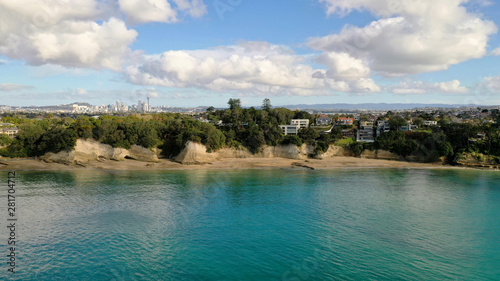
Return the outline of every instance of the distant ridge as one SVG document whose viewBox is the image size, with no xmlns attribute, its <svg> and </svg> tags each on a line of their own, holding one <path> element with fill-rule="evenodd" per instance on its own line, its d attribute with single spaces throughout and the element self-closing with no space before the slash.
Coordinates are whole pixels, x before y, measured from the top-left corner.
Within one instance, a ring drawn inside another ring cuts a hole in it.
<svg viewBox="0 0 500 281">
<path fill-rule="evenodd" d="M 302 110 L 308 110 L 306 109 L 315 110 L 406 110 L 420 108 L 456 108 L 479 107 L 485 108 L 487 107 L 491 107 L 493 106 L 474 105 L 470 104 L 470 105 L 443 104 L 417 104 L 413 103 L 409 104 L 399 103 L 371 103 L 353 104 L 340 103 L 336 104 L 310 104 L 312 105 L 303 104 L 281 106 L 293 110 L 297 109 Z"/>
</svg>

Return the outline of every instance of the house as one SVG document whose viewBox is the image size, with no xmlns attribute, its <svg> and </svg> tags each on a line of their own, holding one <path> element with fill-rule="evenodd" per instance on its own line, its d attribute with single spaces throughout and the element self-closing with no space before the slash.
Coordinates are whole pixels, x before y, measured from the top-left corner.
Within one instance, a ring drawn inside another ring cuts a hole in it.
<svg viewBox="0 0 500 281">
<path fill-rule="evenodd" d="M 353 138 L 355 137 L 355 133 L 353 129 L 347 130 L 349 129 L 345 129 L 343 130 L 342 131 L 342 138 Z"/>
<path fill-rule="evenodd" d="M 286 135 L 297 135 L 300 129 L 309 127 L 309 120 L 307 119 L 292 119 L 290 125 L 280 125 L 280 128 L 283 130 L 283 134 Z"/>
<path fill-rule="evenodd" d="M 374 123 L 375 122 L 369 121 L 361 121 L 360 123 L 360 127 L 372 127 L 373 129 Z"/>
<path fill-rule="evenodd" d="M 2 127 L 4 128 L 0 128 L 0 134 L 4 134 L 10 136 L 8 137 L 13 138 L 18 134 L 19 130 L 17 127 Z"/>
<path fill-rule="evenodd" d="M 283 131 L 283 134 L 286 135 L 297 135 L 299 130 L 300 130 L 300 126 L 298 125 L 280 125 L 280 127 Z"/>
<path fill-rule="evenodd" d="M 291 121 L 291 125 L 297 125 L 301 128 L 305 128 L 309 127 L 309 119 L 292 119 Z"/>
<path fill-rule="evenodd" d="M 339 117 L 338 122 L 342 125 L 353 125 L 354 120 L 352 119 L 354 118 L 346 117 Z"/>
<path fill-rule="evenodd" d="M 376 135 L 377 137 L 384 133 L 386 133 L 390 131 L 390 125 L 388 121 L 389 120 L 379 120 L 378 122 L 377 120 L 377 124 Z"/>
<path fill-rule="evenodd" d="M 437 121 L 430 121 L 426 120 L 425 122 L 424 120 L 424 125 L 427 126 L 437 126 Z"/>
<path fill-rule="evenodd" d="M 330 125 L 332 122 L 332 118 L 329 117 L 325 115 L 324 115 L 320 116 L 320 117 L 316 119 L 316 124 L 319 125 Z"/>
<path fill-rule="evenodd" d="M 409 125 L 401 126 L 399 130 L 404 132 L 405 131 L 413 131 L 418 129 L 418 126 L 417 125 L 407 124 Z"/>
<path fill-rule="evenodd" d="M 359 131 L 358 129 L 356 141 L 361 142 L 373 142 L 375 141 L 374 136 L 373 125 L 374 127 L 374 122 L 368 121 L 361 121 L 360 124 Z"/>
</svg>

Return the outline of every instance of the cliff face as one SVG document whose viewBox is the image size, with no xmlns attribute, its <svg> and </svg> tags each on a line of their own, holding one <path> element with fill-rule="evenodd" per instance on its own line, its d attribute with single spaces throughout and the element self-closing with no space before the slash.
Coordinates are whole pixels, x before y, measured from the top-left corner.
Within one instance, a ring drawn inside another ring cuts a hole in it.
<svg viewBox="0 0 500 281">
<path fill-rule="evenodd" d="M 463 166 L 481 168 L 489 168 L 500 169 L 500 159 L 497 157 L 485 155 L 477 153 L 465 153 L 457 160 L 457 164 Z"/>
<path fill-rule="evenodd" d="M 226 158 L 272 158 L 277 157 L 291 159 L 307 159 L 310 155 L 314 153 L 314 147 L 310 145 L 304 144 L 300 147 L 294 145 L 274 146 L 264 146 L 259 153 L 253 154 L 245 148 L 243 149 L 225 148 L 213 153 L 207 153 L 204 145 L 192 142 L 188 142 L 185 147 L 175 159 L 175 161 L 185 164 L 192 164 L 207 163 Z M 348 156 L 348 154 L 343 148 L 331 145 L 327 152 L 317 157 L 324 158 L 339 156 Z"/>
<path fill-rule="evenodd" d="M 185 164 L 199 164 L 208 163 L 218 159 L 217 153 L 206 153 L 207 148 L 204 145 L 188 141 L 185 147 L 178 156 L 173 159 L 176 161 Z"/>
<path fill-rule="evenodd" d="M 114 148 L 109 145 L 100 143 L 94 140 L 88 140 L 78 139 L 74 150 L 68 152 L 64 151 L 57 153 L 48 153 L 39 158 L 47 162 L 52 162 L 68 164 L 85 163 L 92 161 L 97 161 L 112 160 L 121 161 L 127 158 L 133 159 L 146 162 L 157 162 L 158 158 L 156 154 L 148 149 L 140 146 L 134 145 L 128 150 L 123 148 Z"/>
</svg>

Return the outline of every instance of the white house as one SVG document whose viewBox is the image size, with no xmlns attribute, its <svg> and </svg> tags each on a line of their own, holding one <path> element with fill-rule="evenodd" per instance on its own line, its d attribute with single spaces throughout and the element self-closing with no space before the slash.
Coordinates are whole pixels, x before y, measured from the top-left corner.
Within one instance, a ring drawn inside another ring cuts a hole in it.
<svg viewBox="0 0 500 281">
<path fill-rule="evenodd" d="M 297 135 L 299 130 L 300 130 L 300 126 L 298 125 L 280 125 L 280 127 L 283 131 L 284 135 Z"/>
<path fill-rule="evenodd" d="M 301 128 L 305 128 L 309 127 L 309 119 L 292 119 L 291 121 L 291 125 L 297 125 Z"/>
</svg>

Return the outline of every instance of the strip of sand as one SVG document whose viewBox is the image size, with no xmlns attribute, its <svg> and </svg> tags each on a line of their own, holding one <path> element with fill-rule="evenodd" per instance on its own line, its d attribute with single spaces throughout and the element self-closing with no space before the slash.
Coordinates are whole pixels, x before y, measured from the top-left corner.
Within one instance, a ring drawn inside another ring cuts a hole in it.
<svg viewBox="0 0 500 281">
<path fill-rule="evenodd" d="M 103 162 L 95 161 L 79 165 L 67 165 L 55 163 L 47 163 L 39 160 L 31 159 L 4 159 L 0 160 L 0 170 L 45 170 L 49 171 L 64 170 L 96 169 L 107 170 L 178 170 L 201 169 L 250 169 L 273 168 L 321 169 L 363 168 L 447 168 L 457 168 L 451 166 L 439 164 L 417 163 L 387 160 L 371 159 L 348 157 L 336 157 L 319 160 L 317 159 L 299 160 L 280 158 L 229 158 L 204 164 L 189 165 L 185 165 L 165 159 L 161 159 L 156 163 L 143 162 L 134 160 L 116 161 L 112 161 L 108 160 Z"/>
</svg>

